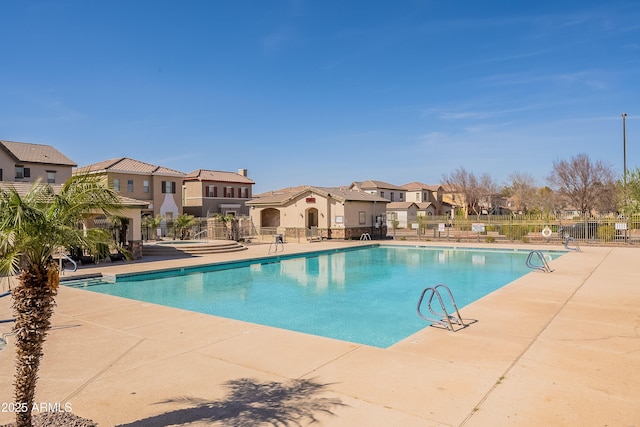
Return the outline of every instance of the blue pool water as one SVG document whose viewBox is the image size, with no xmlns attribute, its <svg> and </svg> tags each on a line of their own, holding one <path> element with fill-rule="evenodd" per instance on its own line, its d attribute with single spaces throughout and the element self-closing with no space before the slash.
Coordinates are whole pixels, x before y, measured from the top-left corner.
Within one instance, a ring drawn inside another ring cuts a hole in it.
<svg viewBox="0 0 640 427">
<path fill-rule="evenodd" d="M 385 348 L 429 325 L 416 314 L 416 306 L 423 288 L 443 283 L 451 289 L 459 309 L 531 271 L 525 264 L 528 251 L 473 250 L 450 248 L 376 246 L 354 250 L 322 252 L 303 256 L 268 258 L 253 261 L 132 275 L 119 276 L 115 282 L 80 281 L 67 284 L 92 291 L 271 326 Z M 546 252 L 547 260 L 559 256 L 563 252 Z"/>
</svg>

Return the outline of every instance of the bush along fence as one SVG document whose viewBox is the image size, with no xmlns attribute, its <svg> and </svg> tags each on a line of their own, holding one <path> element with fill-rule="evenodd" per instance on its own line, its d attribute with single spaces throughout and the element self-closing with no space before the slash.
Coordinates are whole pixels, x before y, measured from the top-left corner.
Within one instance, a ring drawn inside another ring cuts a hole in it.
<svg viewBox="0 0 640 427">
<path fill-rule="evenodd" d="M 497 242 L 501 241 L 531 243 L 553 243 L 563 242 L 570 237 L 582 243 L 613 244 L 640 244 L 640 214 L 627 218 L 611 218 L 613 217 L 559 219 L 552 217 L 535 217 L 520 218 L 508 216 L 486 216 L 463 218 L 458 217 L 453 220 L 445 217 L 430 217 L 410 225 L 405 229 L 395 229 L 395 238 L 406 239 Z"/>
</svg>

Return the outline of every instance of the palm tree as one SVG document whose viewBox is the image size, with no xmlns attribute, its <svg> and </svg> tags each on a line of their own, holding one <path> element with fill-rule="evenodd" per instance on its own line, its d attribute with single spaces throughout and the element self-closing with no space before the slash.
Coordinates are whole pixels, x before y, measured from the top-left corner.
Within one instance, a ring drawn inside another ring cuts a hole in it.
<svg viewBox="0 0 640 427">
<path fill-rule="evenodd" d="M 142 225 L 148 229 L 154 232 L 160 227 L 162 223 L 165 219 L 160 213 L 155 216 L 148 215 L 143 218 Z M 151 234 L 152 233 L 148 233 L 147 239 L 150 240 Z M 156 239 L 160 236 L 154 234 Z"/>
<path fill-rule="evenodd" d="M 182 214 L 175 218 L 174 225 L 175 228 L 180 231 L 180 240 L 184 240 L 189 238 L 190 233 L 190 229 L 196 224 L 195 216 L 188 214 Z"/>
<path fill-rule="evenodd" d="M 26 195 L 21 195 L 11 186 L 0 190 L 0 274 L 6 276 L 17 276 L 18 284 L 12 289 L 13 311 L 15 319 L 14 330 L 16 341 L 15 401 L 23 411 L 16 412 L 16 426 L 32 426 L 32 411 L 40 361 L 43 354 L 43 344 L 51 323 L 59 281 L 58 265 L 53 261 L 53 255 L 63 247 L 85 247 L 92 249 L 109 242 L 110 236 L 106 230 L 84 229 L 83 222 L 91 213 L 106 214 L 118 212 L 120 207 L 118 195 L 96 178 L 85 175 L 77 175 L 68 180 L 57 195 L 49 184 L 35 182 Z"/>
</svg>

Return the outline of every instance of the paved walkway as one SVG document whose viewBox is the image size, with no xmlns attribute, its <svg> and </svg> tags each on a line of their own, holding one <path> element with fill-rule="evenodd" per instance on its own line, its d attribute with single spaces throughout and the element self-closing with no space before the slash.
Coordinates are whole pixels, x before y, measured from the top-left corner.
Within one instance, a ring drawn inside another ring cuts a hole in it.
<svg viewBox="0 0 640 427">
<path fill-rule="evenodd" d="M 47 341 L 35 400 L 54 407 L 56 403 L 104 426 L 218 425 L 223 426 L 308 425 L 315 419 L 320 426 L 640 426 L 640 250 L 633 248 L 585 247 L 583 253 L 569 253 L 552 262 L 553 274 L 533 272 L 461 310 L 463 317 L 478 322 L 455 333 L 428 327 L 386 350 L 103 295 L 61 286 L 53 328 Z M 92 266 L 77 273 L 100 272 L 107 274 L 265 256 L 269 245 L 258 245 L 239 253 L 190 258 Z M 0 403 L 12 402 L 14 346 L 9 335 L 7 348 L 0 351 Z M 286 244 L 286 253 L 358 244 L 332 241 L 312 244 Z M 0 320 L 10 315 L 9 298 L 0 299 Z M 12 414 L 0 411 L 0 424 L 13 420 Z"/>
</svg>

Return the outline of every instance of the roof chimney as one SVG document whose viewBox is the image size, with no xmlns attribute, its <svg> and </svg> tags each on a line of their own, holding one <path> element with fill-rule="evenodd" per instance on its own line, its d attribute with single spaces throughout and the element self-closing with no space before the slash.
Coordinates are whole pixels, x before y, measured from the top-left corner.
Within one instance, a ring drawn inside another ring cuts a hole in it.
<svg viewBox="0 0 640 427">
<path fill-rule="evenodd" d="M 247 177 L 248 175 L 248 170 L 246 169 L 238 169 L 238 174 L 242 176 Z"/>
</svg>

